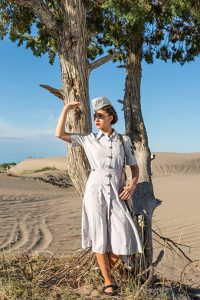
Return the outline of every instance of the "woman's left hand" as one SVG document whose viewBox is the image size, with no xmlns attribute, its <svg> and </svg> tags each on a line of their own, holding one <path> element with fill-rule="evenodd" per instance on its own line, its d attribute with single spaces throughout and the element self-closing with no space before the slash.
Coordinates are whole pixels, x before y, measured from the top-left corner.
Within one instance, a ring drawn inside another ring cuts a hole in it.
<svg viewBox="0 0 200 300">
<path fill-rule="evenodd" d="M 131 196 L 133 193 L 136 187 L 136 185 L 126 185 L 120 189 L 119 194 L 119 198 L 122 200 L 128 200 Z"/>
</svg>

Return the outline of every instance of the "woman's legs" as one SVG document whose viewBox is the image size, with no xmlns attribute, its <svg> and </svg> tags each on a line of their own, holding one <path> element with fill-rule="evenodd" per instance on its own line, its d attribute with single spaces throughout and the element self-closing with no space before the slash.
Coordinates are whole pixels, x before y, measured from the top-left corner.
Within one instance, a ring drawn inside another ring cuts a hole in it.
<svg viewBox="0 0 200 300">
<path fill-rule="evenodd" d="M 111 270 L 112 270 L 115 265 L 118 261 L 120 257 L 118 256 L 120 255 L 117 255 L 111 252 L 108 253 L 110 262 Z"/>
<path fill-rule="evenodd" d="M 105 281 L 105 285 L 109 285 L 112 284 L 111 275 L 111 269 L 109 257 L 107 252 L 103 254 L 97 253 L 96 252 L 96 257 L 100 268 Z"/>
<path fill-rule="evenodd" d="M 96 257 L 100 268 L 105 281 L 105 285 L 109 285 L 113 283 L 111 276 L 111 270 L 114 266 L 118 260 L 119 258 L 120 257 L 110 252 L 107 252 L 103 254 L 97 253 L 96 252 Z M 106 289 L 106 292 L 112 292 L 113 290 L 113 288 L 111 287 Z"/>
</svg>

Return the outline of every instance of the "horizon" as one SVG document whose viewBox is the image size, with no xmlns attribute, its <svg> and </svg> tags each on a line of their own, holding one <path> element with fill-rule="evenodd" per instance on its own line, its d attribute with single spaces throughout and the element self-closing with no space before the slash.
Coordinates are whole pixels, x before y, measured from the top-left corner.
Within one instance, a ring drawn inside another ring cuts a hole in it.
<svg viewBox="0 0 200 300">
<path fill-rule="evenodd" d="M 0 162 L 0 165 L 5 164 L 10 164 L 15 163 L 17 164 L 26 160 L 36 159 L 51 158 L 65 157 L 67 155 L 59 155 L 61 156 L 55 155 L 56 156 L 51 155 L 53 156 L 49 156 L 35 157 L 29 156 L 25 158 L 21 161 L 15 162 L 17 161 L 10 161 Z M 154 151 L 150 153 L 153 154 L 176 154 L 185 155 L 200 154 L 200 150 L 199 152 L 170 152 L 162 151 L 156 152 L 158 151 Z"/>
</svg>

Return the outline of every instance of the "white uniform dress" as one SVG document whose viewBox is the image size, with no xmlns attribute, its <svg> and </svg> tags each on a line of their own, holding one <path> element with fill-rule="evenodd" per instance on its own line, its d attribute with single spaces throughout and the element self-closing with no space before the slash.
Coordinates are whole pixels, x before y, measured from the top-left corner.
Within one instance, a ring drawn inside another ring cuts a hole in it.
<svg viewBox="0 0 200 300">
<path fill-rule="evenodd" d="M 137 164 L 134 155 L 130 138 L 123 134 L 124 146 L 121 142 L 118 133 L 114 130 L 111 136 L 105 135 L 100 129 L 96 136 L 94 133 L 84 134 L 71 133 L 72 147 L 83 146 L 91 167 L 91 171 L 87 182 L 83 200 L 82 219 L 82 248 L 92 247 L 92 251 L 99 253 L 112 252 L 118 255 L 130 255 L 137 252 L 142 253 L 142 247 L 136 227 L 130 214 L 124 200 L 120 200 L 118 193 L 122 185 L 122 173 L 124 162 L 124 149 L 125 147 L 127 165 L 133 165 Z"/>
</svg>

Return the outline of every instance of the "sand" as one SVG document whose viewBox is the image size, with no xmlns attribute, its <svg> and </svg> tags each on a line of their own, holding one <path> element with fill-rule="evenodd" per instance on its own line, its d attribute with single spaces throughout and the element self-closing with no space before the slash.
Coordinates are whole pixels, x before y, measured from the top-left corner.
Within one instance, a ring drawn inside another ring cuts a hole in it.
<svg viewBox="0 0 200 300">
<path fill-rule="evenodd" d="M 11 168 L 10 170 L 12 174 L 30 173 L 31 171 L 35 171 L 40 170 L 44 168 L 54 168 L 60 170 L 67 170 L 67 165 L 66 158 L 64 157 L 49 157 L 45 158 L 29 158 L 23 161 L 12 167 Z"/>
<path fill-rule="evenodd" d="M 153 220 L 153 227 L 163 235 L 167 236 L 175 240 L 188 245 L 191 246 L 191 256 L 195 259 L 200 259 L 200 239 L 199 235 L 200 229 L 200 153 L 185 154 L 169 153 L 156 153 L 156 159 L 152 163 L 152 171 L 153 175 L 152 177 L 155 195 L 158 198 L 162 200 L 162 204 L 155 210 Z"/>
<path fill-rule="evenodd" d="M 155 210 L 153 218 L 153 229 L 161 235 L 169 238 L 176 242 L 184 245 L 181 248 L 189 258 L 196 262 L 190 265 L 188 260 L 179 258 L 180 252 L 175 253 L 169 250 L 165 247 L 161 247 L 158 243 L 154 243 L 154 260 L 161 249 L 165 250 L 165 255 L 157 270 L 163 274 L 174 280 L 179 280 L 189 284 L 199 281 L 199 271 L 195 266 L 200 267 L 198 260 L 200 259 L 200 236 L 199 238 L 200 227 L 200 153 L 183 154 L 175 153 L 156 153 L 156 159 L 152 161 L 152 179 L 154 188 L 155 196 L 162 200 L 162 204 Z M 186 270 L 182 273 L 184 265 Z"/>
<path fill-rule="evenodd" d="M 31 176 L 21 177 L 16 177 L 0 175 L 0 229 L 0 252 L 8 254 L 14 254 L 21 253 L 25 251 L 29 253 L 41 253 L 47 251 L 53 252 L 57 251 L 57 254 L 71 254 L 75 248 L 80 247 L 81 206 L 81 200 L 74 187 L 70 186 L 65 189 L 60 188 L 51 184 L 35 180 Z"/>
<path fill-rule="evenodd" d="M 53 174 L 67 176 L 66 157 L 52 157 L 41 159 L 28 159 L 13 167 L 12 172 L 16 174 L 20 174 L 28 170 L 35 170 L 53 166 L 60 170 L 55 173 L 51 171 L 23 175 L 15 177 L 0 173 L 0 252 L 8 254 L 21 253 L 25 251 L 32 253 L 57 252 L 58 255 L 70 255 L 75 250 L 81 246 L 80 240 L 81 220 L 81 210 L 82 202 L 77 192 L 73 186 L 69 184 L 66 188 L 60 188 L 54 185 L 36 180 L 36 177 L 48 176 Z M 155 210 L 153 218 L 153 228 L 162 235 L 170 238 L 177 242 L 191 246 L 190 253 L 187 247 L 183 248 L 194 261 L 200 259 L 200 238 L 199 238 L 200 226 L 200 153 L 183 154 L 175 153 L 155 153 L 155 158 L 152 162 L 152 178 L 156 197 L 162 200 L 162 205 Z M 155 257 L 162 247 L 155 243 Z M 164 263 L 169 266 L 168 258 L 165 258 Z M 172 263 L 174 267 L 174 259 Z"/>
</svg>

